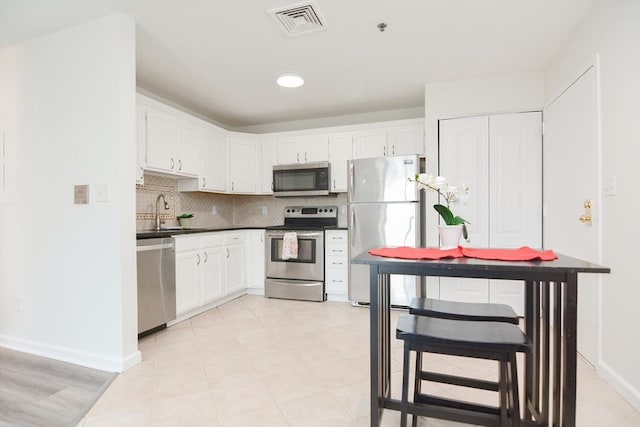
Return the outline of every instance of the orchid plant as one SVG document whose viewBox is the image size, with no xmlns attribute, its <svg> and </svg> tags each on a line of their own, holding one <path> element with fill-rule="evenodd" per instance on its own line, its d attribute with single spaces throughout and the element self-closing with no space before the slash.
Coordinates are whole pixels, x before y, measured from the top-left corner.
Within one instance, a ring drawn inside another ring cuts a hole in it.
<svg viewBox="0 0 640 427">
<path fill-rule="evenodd" d="M 439 196 L 445 200 L 446 205 L 440 204 L 436 204 L 433 206 L 443 220 L 448 225 L 462 225 L 464 239 L 468 239 L 468 234 L 466 226 L 469 222 L 463 218 L 454 214 L 451 209 L 451 205 L 454 204 L 466 202 L 468 195 L 469 189 L 467 185 L 459 186 L 455 186 L 448 184 L 446 178 L 424 173 L 416 175 L 414 180 L 419 188 L 437 192 Z"/>
</svg>

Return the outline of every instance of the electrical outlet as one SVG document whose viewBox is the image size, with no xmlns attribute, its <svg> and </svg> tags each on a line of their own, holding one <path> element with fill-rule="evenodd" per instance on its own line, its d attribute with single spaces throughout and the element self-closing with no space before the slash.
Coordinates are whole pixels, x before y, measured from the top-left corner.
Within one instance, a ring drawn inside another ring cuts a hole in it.
<svg viewBox="0 0 640 427">
<path fill-rule="evenodd" d="M 261 208 L 261 212 L 263 216 L 267 216 L 268 214 L 268 208 L 266 206 L 262 206 Z"/>
<path fill-rule="evenodd" d="M 212 207 L 211 211 L 212 215 L 217 215 L 217 207 L 214 205 L 212 205 Z"/>
<path fill-rule="evenodd" d="M 110 199 L 110 194 L 109 185 L 107 184 L 99 184 L 95 186 L 96 190 L 96 201 L 99 202 L 108 202 Z"/>
<path fill-rule="evenodd" d="M 346 214 L 347 212 L 347 205 L 341 205 L 341 214 Z"/>
</svg>

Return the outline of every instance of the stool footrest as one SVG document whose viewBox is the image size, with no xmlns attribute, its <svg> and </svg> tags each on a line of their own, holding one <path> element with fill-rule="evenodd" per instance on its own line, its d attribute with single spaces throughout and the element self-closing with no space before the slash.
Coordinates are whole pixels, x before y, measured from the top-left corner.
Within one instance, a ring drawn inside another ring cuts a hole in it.
<svg viewBox="0 0 640 427">
<path fill-rule="evenodd" d="M 428 381 L 448 384 L 491 391 L 497 392 L 499 389 L 499 383 L 489 381 L 444 374 L 425 371 L 420 371 L 420 379 Z"/>
<path fill-rule="evenodd" d="M 476 413 L 482 413 L 492 415 L 499 415 L 500 413 L 499 408 L 490 406 L 477 404 L 451 399 L 424 394 L 420 394 L 415 397 L 414 405 L 418 406 L 419 404 L 432 405 L 443 407 L 453 408 Z"/>
</svg>

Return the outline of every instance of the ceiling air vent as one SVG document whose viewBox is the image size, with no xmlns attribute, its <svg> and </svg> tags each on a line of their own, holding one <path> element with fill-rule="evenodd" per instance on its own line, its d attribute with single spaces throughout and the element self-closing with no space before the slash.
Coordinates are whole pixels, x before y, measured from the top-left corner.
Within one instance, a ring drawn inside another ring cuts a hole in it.
<svg viewBox="0 0 640 427">
<path fill-rule="evenodd" d="M 325 20 L 315 2 L 308 2 L 300 3 L 281 8 L 272 9 L 268 11 L 274 18 L 285 33 L 290 36 L 295 36 L 327 29 Z"/>
</svg>

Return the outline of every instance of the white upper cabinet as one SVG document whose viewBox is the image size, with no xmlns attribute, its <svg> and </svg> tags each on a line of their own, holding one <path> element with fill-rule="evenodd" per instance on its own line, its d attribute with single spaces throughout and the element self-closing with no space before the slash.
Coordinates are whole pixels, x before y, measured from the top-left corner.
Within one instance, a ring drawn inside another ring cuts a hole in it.
<svg viewBox="0 0 640 427">
<path fill-rule="evenodd" d="M 375 129 L 359 131 L 353 133 L 353 159 L 365 158 L 382 157 L 387 156 L 387 129 L 384 128 L 380 129 Z"/>
<path fill-rule="evenodd" d="M 175 154 L 176 142 L 176 119 L 173 115 L 149 106 L 145 106 L 146 133 L 146 165 L 148 169 L 170 172 L 174 172 L 176 164 Z"/>
<path fill-rule="evenodd" d="M 137 159 L 136 182 L 138 184 L 144 184 L 144 173 L 146 166 L 146 122 L 145 117 L 146 111 L 143 105 L 142 106 L 139 102 L 136 107 L 137 119 Z"/>
<path fill-rule="evenodd" d="M 203 190 L 208 191 L 226 191 L 227 162 L 227 153 L 226 130 L 212 126 L 205 130 L 202 146 L 200 185 Z"/>
<path fill-rule="evenodd" d="M 353 158 L 366 158 L 417 154 L 422 155 L 425 153 L 424 141 L 424 124 L 422 120 L 412 120 L 411 122 L 396 126 L 382 127 L 376 123 L 374 128 L 353 132 Z"/>
<path fill-rule="evenodd" d="M 263 137 L 258 140 L 262 150 L 262 163 L 261 178 L 258 178 L 258 192 L 265 194 L 273 194 L 273 166 L 277 163 L 276 154 L 276 142 L 275 138 Z"/>
<path fill-rule="evenodd" d="M 144 120 L 144 126 L 138 123 L 139 143 L 138 148 L 144 151 L 144 166 L 146 170 L 177 175 L 194 177 L 198 175 L 199 167 L 200 141 L 202 137 L 202 128 L 193 121 L 189 120 L 185 114 L 147 98 L 138 95 L 138 120 Z M 145 137 L 140 137 L 141 132 Z"/>
<path fill-rule="evenodd" d="M 347 163 L 352 157 L 352 144 L 353 138 L 352 133 L 348 132 L 344 133 L 331 134 L 329 137 L 329 159 L 331 166 L 331 192 L 347 192 Z"/>
<path fill-rule="evenodd" d="M 253 136 L 248 134 L 233 133 L 227 138 L 229 174 L 229 180 L 227 184 L 227 191 L 234 193 L 256 193 L 258 176 L 262 177 L 258 172 L 262 163 L 258 161 L 257 139 Z"/>
<path fill-rule="evenodd" d="M 309 135 L 281 138 L 276 141 L 277 163 L 281 165 L 286 164 L 306 163 L 313 162 L 328 161 L 329 156 L 328 147 L 328 136 L 320 134 L 318 135 Z"/>
<path fill-rule="evenodd" d="M 408 155 L 417 154 L 422 155 L 425 153 L 424 136 L 424 128 L 423 124 L 412 125 L 389 128 L 388 132 L 387 151 L 387 155 L 395 156 L 400 155 Z"/>
<path fill-rule="evenodd" d="M 200 155 L 200 148 L 199 144 L 203 131 L 198 125 L 187 121 L 178 119 L 177 124 L 176 153 L 176 172 L 180 174 L 197 176 L 199 171 Z"/>
</svg>

